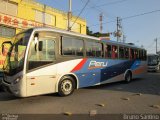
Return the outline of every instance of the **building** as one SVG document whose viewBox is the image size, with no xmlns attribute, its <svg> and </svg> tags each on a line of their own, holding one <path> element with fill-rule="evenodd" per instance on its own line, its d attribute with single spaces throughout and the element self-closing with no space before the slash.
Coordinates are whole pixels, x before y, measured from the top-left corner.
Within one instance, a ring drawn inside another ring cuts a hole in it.
<svg viewBox="0 0 160 120">
<path fill-rule="evenodd" d="M 64 12 L 36 2 L 32 0 L 0 0 L 0 47 L 4 41 L 9 40 L 16 34 L 24 29 L 32 27 L 41 26 L 54 27 L 63 29 L 67 29 L 68 24 L 67 13 Z M 77 32 L 82 34 L 86 34 L 86 22 L 84 19 L 78 18 L 77 20 L 75 19 L 77 18 L 76 16 L 72 16 L 70 24 L 72 27 L 71 31 Z M 0 70 L 2 67 L 5 59 L 5 55 L 3 55 L 1 49 L 0 50 Z M 75 22 L 73 26 L 73 22 L 76 20 L 76 22 Z"/>
</svg>

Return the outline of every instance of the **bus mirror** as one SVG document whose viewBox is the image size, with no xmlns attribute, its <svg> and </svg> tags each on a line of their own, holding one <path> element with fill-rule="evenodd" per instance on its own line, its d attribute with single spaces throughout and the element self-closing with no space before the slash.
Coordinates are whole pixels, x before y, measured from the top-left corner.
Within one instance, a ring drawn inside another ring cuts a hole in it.
<svg viewBox="0 0 160 120">
<path fill-rule="evenodd" d="M 43 46 L 43 42 L 41 41 L 39 41 L 39 47 L 38 45 L 39 51 L 42 51 Z"/>
<path fill-rule="evenodd" d="M 36 34 L 34 38 L 35 50 L 36 51 L 37 51 L 38 45 L 38 40 L 39 42 L 38 38 L 38 34 Z"/>
<path fill-rule="evenodd" d="M 38 37 L 36 36 L 35 35 L 34 40 L 35 46 L 38 42 Z"/>
<path fill-rule="evenodd" d="M 38 51 L 36 50 L 41 51 L 42 51 L 43 43 L 43 42 L 38 40 L 38 37 L 35 37 L 34 41 L 35 45 L 35 51 Z"/>
<path fill-rule="evenodd" d="M 12 46 L 12 42 L 10 41 L 6 41 L 2 43 L 2 54 L 5 54 L 6 53 L 6 49 L 5 51 L 6 48 L 4 47 L 9 45 L 11 47 Z"/>
</svg>

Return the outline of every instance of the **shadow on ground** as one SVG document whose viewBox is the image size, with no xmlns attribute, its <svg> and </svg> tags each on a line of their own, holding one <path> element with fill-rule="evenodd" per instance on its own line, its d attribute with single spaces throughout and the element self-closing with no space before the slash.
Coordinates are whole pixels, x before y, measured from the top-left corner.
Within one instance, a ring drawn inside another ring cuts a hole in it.
<svg viewBox="0 0 160 120">
<path fill-rule="evenodd" d="M 90 89 L 105 90 L 120 91 L 125 92 L 140 93 L 145 94 L 160 95 L 160 73 L 148 73 L 143 77 L 145 78 L 140 78 L 134 79 L 129 83 L 126 84 L 124 81 L 120 82 L 106 84 L 90 87 L 84 89 Z"/>
<path fill-rule="evenodd" d="M 130 82 L 131 83 L 126 84 L 126 83 L 122 81 L 123 82 L 119 82 L 107 84 L 90 87 L 80 89 L 83 90 L 83 91 L 88 89 L 93 90 L 91 89 L 96 89 L 97 91 L 101 90 L 114 91 L 129 92 L 134 93 L 140 93 L 144 94 L 159 95 L 160 97 L 160 73 L 147 73 L 144 77 L 144 78 L 135 79 Z M 15 96 L 5 92 L 1 92 L 0 90 L 0 101 L 10 101 L 18 99 L 21 99 L 17 97 L 15 97 Z M 54 96 L 54 98 L 55 98 L 59 97 L 57 93 L 54 94 L 40 95 L 45 97 L 46 96 L 50 97 Z M 72 93 L 75 94 L 77 93 Z M 32 98 L 34 98 L 33 96 Z"/>
</svg>

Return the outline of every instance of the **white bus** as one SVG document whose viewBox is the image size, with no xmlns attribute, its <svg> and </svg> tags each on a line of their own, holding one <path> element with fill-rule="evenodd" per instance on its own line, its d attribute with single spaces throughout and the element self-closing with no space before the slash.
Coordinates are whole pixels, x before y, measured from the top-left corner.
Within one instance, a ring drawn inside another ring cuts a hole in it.
<svg viewBox="0 0 160 120">
<path fill-rule="evenodd" d="M 160 70 L 160 56 L 157 54 L 148 54 L 147 56 L 148 70 L 149 71 L 155 71 L 156 72 Z"/>
<path fill-rule="evenodd" d="M 58 92 L 60 96 L 66 96 L 72 94 L 75 89 L 102 84 L 124 80 L 128 82 L 134 78 L 142 76 L 146 71 L 147 64 L 146 61 L 146 50 L 136 46 L 132 45 L 115 42 L 107 40 L 101 40 L 98 38 L 88 36 L 66 31 L 56 29 L 46 28 L 31 28 L 15 36 L 13 42 L 9 51 L 3 68 L 4 72 L 4 77 L 2 82 L 4 89 L 15 95 L 15 96 L 24 97 L 46 94 Z M 4 42 L 2 48 L 5 44 Z"/>
</svg>

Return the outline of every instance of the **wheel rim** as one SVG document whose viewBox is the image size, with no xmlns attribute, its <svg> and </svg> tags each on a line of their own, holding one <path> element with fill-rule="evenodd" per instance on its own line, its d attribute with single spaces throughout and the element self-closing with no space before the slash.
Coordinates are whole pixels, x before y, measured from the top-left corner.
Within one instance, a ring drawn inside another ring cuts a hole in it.
<svg viewBox="0 0 160 120">
<path fill-rule="evenodd" d="M 127 74 L 127 78 L 126 78 L 128 82 L 131 80 L 131 77 L 129 73 Z"/>
<path fill-rule="evenodd" d="M 71 93 L 72 91 L 72 82 L 69 80 L 64 80 L 61 85 L 61 88 L 62 92 L 66 95 Z"/>
</svg>

